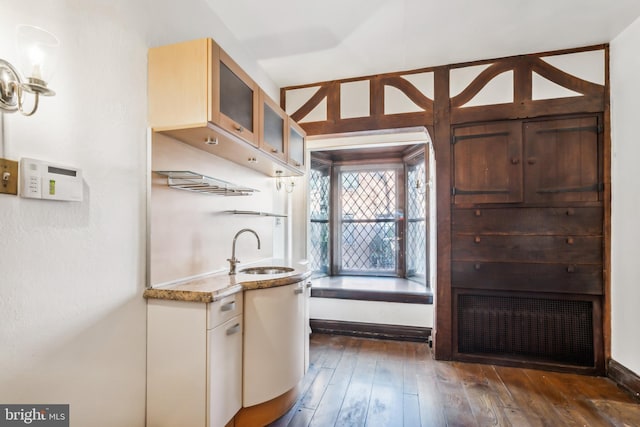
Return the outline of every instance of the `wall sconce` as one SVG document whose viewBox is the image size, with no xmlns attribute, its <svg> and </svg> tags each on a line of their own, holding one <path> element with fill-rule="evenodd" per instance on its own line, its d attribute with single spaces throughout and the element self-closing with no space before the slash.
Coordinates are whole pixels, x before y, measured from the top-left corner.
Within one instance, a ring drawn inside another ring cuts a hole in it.
<svg viewBox="0 0 640 427">
<path fill-rule="evenodd" d="M 21 70 L 26 78 L 10 63 L 4 59 L 0 59 L 0 110 L 11 113 L 17 111 L 26 116 L 32 116 L 37 110 L 40 96 L 52 96 L 56 93 L 46 86 L 53 73 L 57 56 L 57 49 L 60 43 L 54 35 L 40 28 L 26 25 L 19 25 L 17 31 L 17 45 Z M 24 101 L 25 91 L 35 95 L 34 105 L 30 112 L 24 111 Z"/>
<path fill-rule="evenodd" d="M 282 171 L 278 170 L 277 172 L 276 170 L 276 190 L 279 191 L 284 187 L 285 191 L 288 193 L 292 193 L 295 185 L 295 183 L 292 177 L 290 182 L 288 183 L 284 183 L 283 180 L 282 175 Z"/>
</svg>

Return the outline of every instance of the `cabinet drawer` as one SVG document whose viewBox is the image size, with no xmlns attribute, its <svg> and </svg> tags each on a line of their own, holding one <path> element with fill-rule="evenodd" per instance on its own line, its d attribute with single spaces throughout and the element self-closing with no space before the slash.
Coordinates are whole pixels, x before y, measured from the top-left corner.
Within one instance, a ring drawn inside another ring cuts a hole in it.
<svg viewBox="0 0 640 427">
<path fill-rule="evenodd" d="M 490 209 L 454 209 L 452 216 L 452 228 L 455 233 L 504 233 L 550 235 L 554 234 L 571 235 L 602 235 L 603 211 L 601 207 L 584 207 L 576 208 L 571 207 L 567 208 L 512 208 Z"/>
<path fill-rule="evenodd" d="M 211 329 L 222 323 L 227 321 L 233 317 L 242 313 L 243 311 L 243 296 L 242 291 L 224 298 L 220 300 L 209 304 L 208 311 L 208 329 Z"/>
<path fill-rule="evenodd" d="M 602 265 L 550 264 L 487 262 L 481 262 L 453 261 L 452 266 L 452 286 L 459 288 L 497 290 L 584 294 L 601 295 L 603 291 Z"/>
<path fill-rule="evenodd" d="M 602 238 L 598 236 L 541 236 L 507 235 L 457 234 L 452 237 L 452 259 L 458 261 L 521 262 L 543 262 L 593 264 L 602 264 Z"/>
</svg>

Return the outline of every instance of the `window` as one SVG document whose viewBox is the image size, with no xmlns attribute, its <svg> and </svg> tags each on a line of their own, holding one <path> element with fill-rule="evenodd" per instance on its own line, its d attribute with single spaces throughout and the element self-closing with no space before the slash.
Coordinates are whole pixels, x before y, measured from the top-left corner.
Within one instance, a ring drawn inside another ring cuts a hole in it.
<svg viewBox="0 0 640 427">
<path fill-rule="evenodd" d="M 435 195 L 431 190 L 433 179 L 434 161 L 432 149 L 428 143 L 409 146 L 398 146 L 381 148 L 326 150 L 312 153 L 309 180 L 310 239 L 308 257 L 315 276 L 380 276 L 409 279 L 411 287 L 418 287 L 428 291 L 435 263 L 432 255 L 435 251 L 435 240 L 432 232 L 435 222 Z"/>
<path fill-rule="evenodd" d="M 401 268 L 399 258 L 403 216 L 398 190 L 403 165 L 367 165 L 365 166 L 341 166 L 337 168 L 338 180 L 340 184 L 338 202 L 339 216 L 336 239 L 338 244 L 337 259 L 337 274 L 378 275 L 399 275 Z"/>
</svg>

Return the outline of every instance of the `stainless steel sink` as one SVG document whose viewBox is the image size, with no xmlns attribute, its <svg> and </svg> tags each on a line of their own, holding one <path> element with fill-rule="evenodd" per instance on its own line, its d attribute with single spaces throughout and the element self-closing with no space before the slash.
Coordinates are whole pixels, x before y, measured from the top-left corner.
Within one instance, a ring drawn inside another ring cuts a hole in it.
<svg viewBox="0 0 640 427">
<path fill-rule="evenodd" d="M 264 267 L 253 267 L 241 269 L 238 273 L 251 274 L 277 274 L 288 273 L 294 271 L 294 269 L 289 267 L 275 266 L 266 266 Z"/>
</svg>

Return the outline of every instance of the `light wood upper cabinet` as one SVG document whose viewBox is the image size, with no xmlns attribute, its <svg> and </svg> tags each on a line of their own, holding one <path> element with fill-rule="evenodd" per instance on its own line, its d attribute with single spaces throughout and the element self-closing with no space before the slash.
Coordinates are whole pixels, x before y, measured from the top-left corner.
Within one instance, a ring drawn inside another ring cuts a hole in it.
<svg viewBox="0 0 640 427">
<path fill-rule="evenodd" d="M 303 171 L 288 161 L 287 144 L 289 136 L 288 124 L 291 120 L 280 107 L 261 91 L 257 85 L 220 46 L 210 39 L 199 39 L 150 49 L 148 59 L 148 86 L 149 124 L 153 131 L 165 134 L 202 150 L 272 176 L 302 175 Z"/>
<path fill-rule="evenodd" d="M 202 39 L 149 49 L 149 121 L 152 128 L 159 130 L 204 126 L 211 122 L 251 143 L 257 145 L 256 130 L 258 126 L 258 117 L 255 113 L 258 103 L 259 91 L 255 83 L 212 39 Z"/>
<path fill-rule="evenodd" d="M 287 146 L 288 136 L 287 129 L 288 117 L 284 111 L 272 100 L 264 93 L 264 92 L 260 91 L 260 101 L 259 106 L 260 110 L 259 133 L 259 144 L 260 148 L 274 156 L 285 161 L 287 160 Z"/>
</svg>

